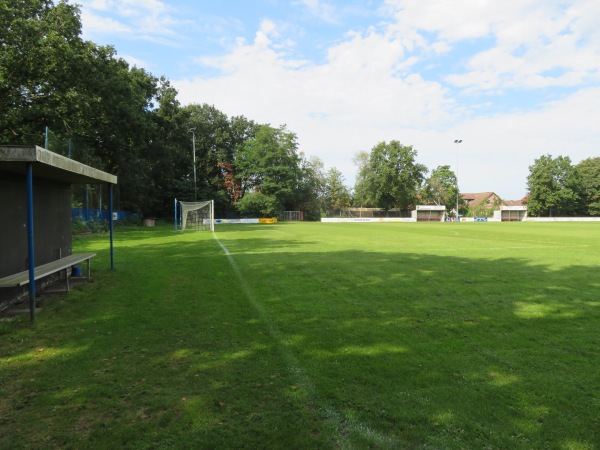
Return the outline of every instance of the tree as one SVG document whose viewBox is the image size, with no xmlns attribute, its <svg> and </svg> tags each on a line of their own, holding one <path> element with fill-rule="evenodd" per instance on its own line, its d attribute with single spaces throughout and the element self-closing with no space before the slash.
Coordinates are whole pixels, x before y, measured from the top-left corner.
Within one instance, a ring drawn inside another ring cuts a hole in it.
<svg viewBox="0 0 600 450">
<path fill-rule="evenodd" d="M 242 183 L 241 176 L 238 172 L 236 162 L 245 142 L 251 139 L 255 136 L 258 126 L 255 122 L 247 119 L 243 116 L 235 116 L 230 119 L 230 136 L 231 140 L 229 144 L 231 150 L 225 155 L 221 154 L 219 162 L 217 163 L 222 181 L 222 188 L 227 197 L 228 203 L 227 211 L 236 205 L 242 198 L 244 194 L 244 187 Z"/>
<path fill-rule="evenodd" d="M 287 131 L 285 126 L 274 128 L 268 125 L 263 125 L 258 127 L 254 138 L 247 140 L 241 147 L 236 156 L 235 162 L 237 169 L 237 174 L 242 186 L 244 195 L 237 205 L 240 212 L 248 211 L 246 204 L 251 201 L 255 205 L 257 196 L 265 204 L 265 210 L 261 213 L 271 215 L 282 212 L 285 204 L 293 200 L 294 191 L 298 186 L 300 158 L 297 153 L 297 139 L 295 134 Z M 248 194 L 256 194 L 251 198 L 245 199 Z"/>
<path fill-rule="evenodd" d="M 353 202 L 355 206 L 366 207 L 374 207 L 376 200 L 373 190 L 370 185 L 372 179 L 370 165 L 370 152 L 362 151 L 357 153 L 353 159 L 354 164 L 358 167 L 356 180 L 354 188 L 354 200 Z"/>
<path fill-rule="evenodd" d="M 286 210 L 299 210 L 305 212 L 305 219 L 310 220 L 320 220 L 321 216 L 321 205 L 325 180 L 323 161 L 316 157 L 307 158 L 304 154 L 300 153 L 299 165 L 297 175 L 297 185 L 292 196 L 292 201 L 284 205 Z"/>
<path fill-rule="evenodd" d="M 274 195 L 268 195 L 261 192 L 249 192 L 236 205 L 236 207 L 242 216 L 249 217 L 278 217 L 281 213 L 283 209 L 280 203 Z"/>
<path fill-rule="evenodd" d="M 561 156 L 554 158 L 550 155 L 544 155 L 534 161 L 534 164 L 529 167 L 530 172 L 527 179 L 528 193 L 527 205 L 529 214 L 533 216 L 570 216 L 581 214 L 583 209 L 583 188 L 579 170 L 571 164 L 570 158 Z"/>
<path fill-rule="evenodd" d="M 85 163 L 118 174 L 117 197 L 121 208 L 136 211 L 145 211 L 153 201 L 150 176 L 152 165 L 148 157 L 148 147 L 154 136 L 153 104 L 158 92 L 158 80 L 143 69 L 129 67 L 126 61 L 117 57 L 114 48 L 101 46 L 81 39 L 81 22 L 79 8 L 62 1 L 55 4 L 50 0 L 0 0 L 0 110 L 0 140 L 6 143 L 43 145 L 46 126 L 51 130 L 58 141 L 70 139 L 76 142 L 78 151 L 73 157 Z"/>
<path fill-rule="evenodd" d="M 181 108 L 177 96 L 177 92 L 165 77 L 161 77 L 157 94 L 155 99 L 159 107 L 154 109 L 152 116 L 153 120 L 153 133 L 144 156 L 149 162 L 151 183 L 147 188 L 150 192 L 149 199 L 143 210 L 145 214 L 158 217 L 166 216 L 171 217 L 173 213 L 173 198 L 184 200 L 193 199 L 193 183 L 189 134 L 187 126 L 188 117 L 185 110 Z"/>
<path fill-rule="evenodd" d="M 197 170 L 199 186 L 205 186 L 210 191 L 215 192 L 220 190 L 222 186 L 222 177 L 218 165 L 220 161 L 231 161 L 233 154 L 231 127 L 229 118 L 215 107 L 207 104 L 193 104 L 184 108 L 189 115 L 188 128 L 194 131 Z"/>
<path fill-rule="evenodd" d="M 355 190 L 358 196 L 377 207 L 387 210 L 394 208 L 402 210 L 407 210 L 416 203 L 417 194 L 423 181 L 427 169 L 424 165 L 416 163 L 417 152 L 410 146 L 404 146 L 398 141 L 394 140 L 389 143 L 383 142 L 374 147 L 359 171 L 358 181 Z"/>
<path fill-rule="evenodd" d="M 428 203 L 433 203 L 437 205 L 445 205 L 447 213 L 456 208 L 456 205 L 458 196 L 457 179 L 455 173 L 451 170 L 449 165 L 439 166 L 432 171 L 429 177 L 427 178 L 421 191 L 423 200 Z"/>
<path fill-rule="evenodd" d="M 335 168 L 330 168 L 326 175 L 325 180 L 323 199 L 323 207 L 328 215 L 333 216 L 337 214 L 341 209 L 349 207 L 351 203 L 351 197 L 349 189 L 344 185 L 344 178 L 341 172 Z"/>
<path fill-rule="evenodd" d="M 600 216 L 600 157 L 596 157 L 592 158 L 588 158 L 580 162 L 577 167 L 581 177 L 583 192 L 583 196 L 585 201 L 587 213 L 592 216 Z"/>
<path fill-rule="evenodd" d="M 89 50 L 80 38 L 81 24 L 77 7 L 62 1 L 55 5 L 51 0 L 0 0 L 0 111 L 0 141 L 11 143 L 43 144 L 45 126 L 62 129 L 71 125 L 73 116 L 79 117 L 79 112 L 85 109 L 86 100 L 80 97 L 79 73 L 84 71 L 85 55 Z"/>
<path fill-rule="evenodd" d="M 223 188 L 232 204 L 234 204 L 241 200 L 243 194 L 241 185 L 240 181 L 236 177 L 236 173 L 232 163 L 228 161 L 220 162 L 218 164 L 223 180 Z"/>
</svg>

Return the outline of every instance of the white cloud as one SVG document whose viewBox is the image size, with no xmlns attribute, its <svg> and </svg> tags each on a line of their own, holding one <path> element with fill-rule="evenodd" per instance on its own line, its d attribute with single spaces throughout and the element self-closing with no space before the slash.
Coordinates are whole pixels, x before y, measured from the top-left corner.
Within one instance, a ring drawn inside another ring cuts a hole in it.
<svg viewBox="0 0 600 450">
<path fill-rule="evenodd" d="M 311 14 L 317 17 L 325 22 L 332 23 L 337 23 L 336 12 L 336 8 L 332 5 L 321 0 L 300 0 L 296 3 L 298 3 L 305 6 L 309 10 Z"/>
<path fill-rule="evenodd" d="M 301 38 L 312 32 L 305 23 L 292 26 L 285 17 L 262 14 L 253 39 L 242 38 L 248 24 L 230 15 L 209 20 L 218 28 L 196 19 L 190 29 L 202 30 L 202 39 L 220 43 L 216 51 L 186 57 L 204 67 L 172 81 L 183 103 L 210 103 L 229 115 L 243 115 L 260 123 L 285 124 L 299 136 L 300 150 L 340 169 L 351 186 L 354 181 L 353 157 L 358 151 L 369 150 L 380 141 L 396 139 L 417 149 L 420 161 L 431 169 L 443 164 L 456 167 L 456 137 L 464 141 L 459 147 L 459 179 L 463 191 L 495 191 L 503 197 L 519 198 L 524 195 L 528 166 L 543 153 L 571 156 L 574 162 L 599 153 L 589 146 L 600 141 L 594 118 L 600 117 L 599 69 L 600 49 L 600 11 L 595 0 L 507 0 L 500 2 L 473 0 L 386 0 L 375 23 L 373 4 L 369 2 L 371 22 L 319 40 L 320 59 L 309 60 L 310 54 Z M 85 29 L 170 45 L 195 42 L 193 35 L 182 36 L 180 30 L 189 25 L 189 17 L 179 17 L 167 2 L 134 0 L 87 0 L 83 13 Z M 351 5 L 335 1 L 299 0 L 295 3 L 338 30 Z M 536 92 L 545 92 L 556 102 L 541 104 Z M 131 52 L 126 59 L 132 64 L 148 67 Z M 520 92 L 539 103 L 529 105 L 518 99 Z M 497 112 L 500 102 L 505 105 L 502 113 Z M 508 110 L 512 104 L 518 112 Z"/>
<path fill-rule="evenodd" d="M 505 198 L 518 199 L 526 194 L 525 185 L 529 167 L 536 159 L 545 154 L 569 156 L 574 164 L 586 158 L 599 155 L 600 129 L 595 125 L 600 114 L 600 87 L 595 87 L 579 91 L 561 100 L 548 103 L 536 111 L 500 114 L 467 119 L 453 126 L 452 134 L 445 132 L 432 135 L 425 131 L 416 142 L 424 142 L 422 155 L 431 168 L 442 163 L 443 149 L 447 152 L 446 162 L 456 167 L 456 150 L 452 143 L 455 138 L 464 139 L 459 148 L 459 180 L 461 188 L 464 192 L 495 191 Z"/>
<path fill-rule="evenodd" d="M 599 81 L 600 74 L 597 62 L 600 55 L 600 32 L 591 23 L 600 21 L 600 8 L 593 7 L 591 1 L 577 0 L 567 3 L 560 1 L 536 0 L 509 0 L 498 2 L 432 0 L 425 2 L 418 0 L 387 0 L 386 4 L 395 21 L 389 29 L 418 47 L 439 46 L 455 47 L 464 42 L 488 39 L 491 43 L 488 48 L 468 56 L 463 70 L 448 75 L 446 79 L 456 86 L 479 90 L 514 88 L 539 88 L 551 86 L 573 86 L 589 80 Z"/>
<path fill-rule="evenodd" d="M 343 40 L 327 49 L 327 60 L 323 64 L 291 59 L 286 52 L 285 37 L 273 22 L 263 21 L 252 44 L 240 40 L 236 48 L 223 56 L 202 61 L 221 71 L 221 75 L 211 78 L 199 76 L 174 81 L 183 103 L 211 103 L 230 115 L 242 114 L 261 123 L 286 124 L 298 135 L 301 150 L 310 155 L 317 155 L 328 165 L 341 170 L 349 184 L 353 184 L 355 171 L 352 158 L 360 150 L 369 150 L 380 141 L 397 139 L 406 145 L 414 145 L 419 153 L 419 160 L 432 169 L 445 163 L 456 169 L 455 137 L 465 140 L 459 149 L 459 179 L 463 191 L 493 191 L 506 198 L 520 198 L 525 195 L 528 168 L 536 158 L 546 153 L 570 155 L 575 162 L 598 153 L 589 142 L 600 142 L 600 134 L 593 120 L 600 116 L 600 88 L 583 89 L 561 100 L 538 106 L 535 110 L 480 116 L 475 115 L 477 105 L 465 109 L 442 82 L 429 81 L 413 70 L 415 63 L 453 50 L 461 39 L 494 36 L 496 46 L 476 52 L 468 57 L 462 73 L 450 73 L 446 79 L 450 84 L 470 89 L 473 95 L 479 90 L 497 91 L 508 87 L 531 88 L 554 85 L 578 86 L 590 77 L 589 58 L 595 47 L 577 50 L 578 40 L 564 28 L 578 22 L 572 17 L 559 19 L 559 7 L 552 8 L 558 18 L 549 20 L 538 12 L 541 2 L 487 3 L 470 3 L 471 8 L 455 2 L 434 2 L 440 9 L 435 15 L 426 15 L 421 1 L 395 1 L 388 4 L 398 8 L 398 20 L 388 26 L 348 33 Z M 431 42 L 436 48 L 419 51 L 431 37 L 419 34 L 423 28 L 437 33 L 438 38 Z M 558 67 L 551 54 L 565 55 L 565 62 L 555 74 L 544 74 Z M 526 22 L 541 25 L 535 32 L 526 28 Z M 513 24 L 505 26 L 510 16 Z M 516 19 L 510 13 L 523 15 Z"/>
<path fill-rule="evenodd" d="M 398 71 L 411 65 L 405 60 L 403 46 L 397 41 L 391 40 L 372 30 L 365 34 L 353 33 L 345 41 L 329 49 L 326 63 L 320 65 L 300 60 L 286 59 L 285 50 L 275 51 L 275 29 L 263 23 L 252 44 L 240 40 L 234 51 L 220 58 L 204 58 L 203 62 L 221 70 L 221 76 L 211 78 L 197 77 L 174 81 L 183 103 L 204 102 L 216 105 L 229 115 L 242 114 L 259 122 L 277 125 L 285 123 L 298 135 L 301 147 L 305 153 L 319 156 L 329 166 L 334 166 L 343 171 L 350 185 L 354 182 L 353 155 L 359 151 L 368 150 L 380 140 L 400 138 L 402 129 L 421 127 L 448 120 L 444 90 L 439 84 L 423 80 L 417 73 L 404 77 L 398 76 Z"/>
<path fill-rule="evenodd" d="M 82 14 L 82 21 L 85 34 L 96 35 L 124 35 L 135 38 L 169 45 L 175 44 L 175 39 L 181 39 L 184 37 L 178 33 L 178 26 L 182 25 L 183 19 L 176 19 L 171 14 L 171 9 L 164 2 L 157 0 L 82 0 L 83 7 Z"/>
<path fill-rule="evenodd" d="M 109 17 L 103 17 L 94 13 L 90 10 L 84 9 L 81 16 L 84 27 L 85 35 L 92 34 L 101 33 L 121 35 L 129 35 L 133 33 L 133 29 L 126 24 Z"/>
<path fill-rule="evenodd" d="M 119 57 L 123 59 L 128 63 L 130 67 L 136 66 L 136 67 L 151 71 L 152 69 L 152 65 L 150 62 L 143 60 L 131 55 L 125 54 L 120 54 Z"/>
</svg>

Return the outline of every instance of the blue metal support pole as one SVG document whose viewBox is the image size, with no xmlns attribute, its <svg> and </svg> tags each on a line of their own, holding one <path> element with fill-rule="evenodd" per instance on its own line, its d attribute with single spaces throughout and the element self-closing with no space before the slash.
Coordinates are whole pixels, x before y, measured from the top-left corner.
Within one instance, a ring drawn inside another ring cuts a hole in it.
<svg viewBox="0 0 600 450">
<path fill-rule="evenodd" d="M 177 200 L 175 197 L 174 204 L 174 232 L 177 232 Z"/>
<path fill-rule="evenodd" d="M 111 270 L 115 271 L 114 270 L 114 258 L 113 235 L 113 185 L 109 183 L 109 212 L 110 216 L 109 220 L 110 242 L 110 250 Z"/>
<path fill-rule="evenodd" d="M 31 323 L 35 321 L 36 298 L 35 281 L 35 271 L 34 248 L 34 233 L 33 210 L 33 167 L 32 163 L 27 163 L 26 168 L 27 201 L 27 221 L 28 243 L 28 255 L 29 277 L 29 293 L 30 317 Z"/>
</svg>

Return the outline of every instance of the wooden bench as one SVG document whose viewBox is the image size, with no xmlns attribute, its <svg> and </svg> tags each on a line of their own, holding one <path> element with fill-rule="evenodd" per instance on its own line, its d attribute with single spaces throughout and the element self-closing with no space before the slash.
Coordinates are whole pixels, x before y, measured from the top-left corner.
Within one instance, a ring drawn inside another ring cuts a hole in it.
<svg viewBox="0 0 600 450">
<path fill-rule="evenodd" d="M 66 290 L 70 291 L 68 271 L 72 266 L 82 263 L 87 260 L 87 280 L 91 279 L 90 272 L 90 259 L 97 255 L 94 253 L 82 253 L 78 254 L 73 254 L 39 266 L 34 268 L 34 279 L 37 280 L 61 271 L 64 270 L 66 275 Z M 29 283 L 29 269 L 16 274 L 1 278 L 0 279 L 0 287 L 12 287 L 23 286 Z"/>
</svg>

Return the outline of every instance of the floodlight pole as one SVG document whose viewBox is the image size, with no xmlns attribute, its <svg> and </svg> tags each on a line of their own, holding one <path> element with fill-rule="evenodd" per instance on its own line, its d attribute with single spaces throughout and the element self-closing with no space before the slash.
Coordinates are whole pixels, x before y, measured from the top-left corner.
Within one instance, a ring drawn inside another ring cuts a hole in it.
<svg viewBox="0 0 600 450">
<path fill-rule="evenodd" d="M 458 150 L 459 148 L 459 144 L 462 143 L 462 139 L 455 139 L 454 142 L 456 145 L 456 177 L 456 216 L 458 221 L 460 221 L 459 218 L 459 195 L 458 176 L 458 168 L 459 154 Z"/>
<path fill-rule="evenodd" d="M 194 201 L 197 201 L 197 192 L 196 183 L 197 185 L 196 176 L 196 165 L 195 144 L 195 128 L 191 128 L 187 131 L 192 133 L 193 154 L 193 167 L 194 187 Z"/>
</svg>

